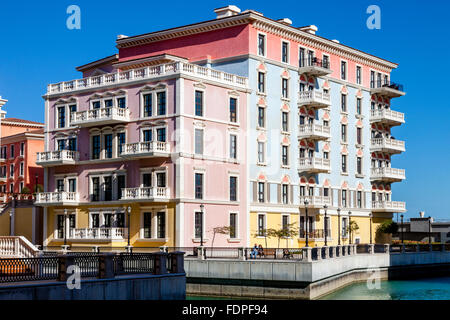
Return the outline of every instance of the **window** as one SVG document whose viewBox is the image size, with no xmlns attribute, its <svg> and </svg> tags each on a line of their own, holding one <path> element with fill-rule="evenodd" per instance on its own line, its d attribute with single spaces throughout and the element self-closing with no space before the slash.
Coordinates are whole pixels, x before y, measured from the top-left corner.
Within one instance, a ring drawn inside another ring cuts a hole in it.
<svg viewBox="0 0 450 320">
<path fill-rule="evenodd" d="M 69 138 L 68 141 L 68 150 L 72 151 L 76 151 L 77 149 L 77 138 Z"/>
<path fill-rule="evenodd" d="M 347 63 L 345 61 L 341 61 L 341 78 L 342 80 L 346 80 L 346 75 Z"/>
<path fill-rule="evenodd" d="M 237 122 L 237 99 L 235 98 L 230 98 L 230 106 L 229 104 L 230 110 L 230 122 Z"/>
<path fill-rule="evenodd" d="M 144 111 L 143 109 L 144 113 L 143 116 L 146 117 L 151 117 L 152 115 L 152 94 L 150 93 L 149 94 L 145 94 L 143 95 Z"/>
<path fill-rule="evenodd" d="M 261 56 L 265 56 L 265 35 L 261 34 L 258 34 L 258 54 Z"/>
<path fill-rule="evenodd" d="M 58 128 L 64 128 L 65 126 L 66 120 L 65 109 L 66 111 L 65 106 L 62 106 L 57 108 L 58 112 Z"/>
<path fill-rule="evenodd" d="M 361 115 L 361 98 L 357 98 L 356 101 L 356 109 L 357 115 Z"/>
<path fill-rule="evenodd" d="M 289 216 L 285 215 L 283 215 L 282 218 L 282 230 L 288 230 L 289 218 Z"/>
<path fill-rule="evenodd" d="M 347 112 L 347 95 L 343 94 L 341 94 L 341 111 L 343 112 Z"/>
<path fill-rule="evenodd" d="M 75 178 L 72 178 L 68 179 L 68 192 L 75 192 L 77 191 L 76 184 L 76 180 Z"/>
<path fill-rule="evenodd" d="M 21 162 L 20 165 L 20 174 L 18 175 L 23 176 L 24 176 L 24 162 Z"/>
<path fill-rule="evenodd" d="M 263 142 L 258 142 L 258 162 L 261 163 L 265 163 L 265 143 Z"/>
<path fill-rule="evenodd" d="M 166 115 L 166 92 L 158 92 L 157 95 L 157 100 L 158 116 L 161 115 Z"/>
<path fill-rule="evenodd" d="M 195 212 L 194 224 L 196 225 L 194 226 L 195 232 L 195 238 L 200 239 L 198 238 L 202 238 L 203 232 L 203 225 L 202 220 L 203 216 L 202 212 Z"/>
<path fill-rule="evenodd" d="M 113 146 L 113 138 L 112 134 L 106 134 L 104 137 L 105 159 L 106 158 L 112 158 L 113 154 L 112 148 Z"/>
<path fill-rule="evenodd" d="M 342 142 L 346 143 L 347 141 L 347 125 L 343 124 L 341 124 L 341 142 Z"/>
<path fill-rule="evenodd" d="M 327 69 L 331 68 L 329 66 L 329 56 L 327 55 L 323 55 L 323 58 L 322 67 Z"/>
<path fill-rule="evenodd" d="M 120 108 L 124 108 L 122 109 L 126 108 L 126 98 L 124 97 L 120 97 L 118 98 L 117 99 L 117 106 Z"/>
<path fill-rule="evenodd" d="M 101 107 L 101 102 L 99 101 L 93 101 L 92 104 L 92 109 L 100 109 Z"/>
<path fill-rule="evenodd" d="M 357 128 L 357 144 L 360 145 L 362 144 L 362 130 L 361 128 Z"/>
<path fill-rule="evenodd" d="M 288 166 L 289 162 L 288 161 L 288 146 L 282 146 L 282 165 L 284 166 Z"/>
<path fill-rule="evenodd" d="M 19 187 L 19 192 L 22 193 L 24 187 L 24 183 L 22 182 L 20 182 Z"/>
<path fill-rule="evenodd" d="M 300 67 L 304 67 L 305 65 L 305 49 L 303 48 L 299 48 L 299 65 Z"/>
<path fill-rule="evenodd" d="M 21 142 L 20 147 L 20 156 L 24 156 L 25 148 L 25 143 L 23 142 Z"/>
<path fill-rule="evenodd" d="M 196 90 L 195 93 L 195 115 L 200 117 L 203 116 L 203 92 L 201 91 Z"/>
<path fill-rule="evenodd" d="M 12 145 L 10 147 L 10 158 L 15 158 L 15 147 L 16 146 Z"/>
<path fill-rule="evenodd" d="M 342 172 L 345 173 L 347 172 L 347 155 L 342 155 Z"/>
<path fill-rule="evenodd" d="M 116 198 L 120 200 L 122 197 L 122 190 L 126 187 L 125 182 L 125 177 L 124 175 L 120 175 L 118 176 L 117 177 L 117 193 Z"/>
<path fill-rule="evenodd" d="M 388 77 L 387 75 L 384 75 L 384 85 L 388 85 L 389 84 Z"/>
<path fill-rule="evenodd" d="M 92 201 L 100 201 L 100 178 L 98 177 L 93 177 L 92 180 L 92 197 L 91 195 Z"/>
<path fill-rule="evenodd" d="M 329 159 L 329 152 L 325 151 L 323 153 L 323 158 L 325 159 Z"/>
<path fill-rule="evenodd" d="M 265 108 L 263 107 L 258 107 L 258 125 L 260 128 L 264 128 L 265 126 Z"/>
<path fill-rule="evenodd" d="M 288 79 L 283 78 L 282 81 L 282 97 L 287 99 L 288 97 Z"/>
<path fill-rule="evenodd" d="M 230 213 L 230 234 L 229 232 L 230 236 L 231 239 L 235 239 L 237 236 L 237 213 Z"/>
<path fill-rule="evenodd" d="M 285 184 L 282 184 L 282 203 L 284 204 L 288 204 L 289 202 L 289 194 L 288 189 L 289 191 L 289 185 Z"/>
<path fill-rule="evenodd" d="M 14 193 L 14 185 L 12 182 L 10 185 L 10 193 Z"/>
<path fill-rule="evenodd" d="M 151 142 L 153 139 L 152 135 L 152 131 L 151 129 L 147 129 L 142 131 L 143 135 L 143 142 Z"/>
<path fill-rule="evenodd" d="M 283 132 L 287 132 L 289 131 L 288 114 L 289 116 L 288 112 L 282 112 L 282 130 Z"/>
<path fill-rule="evenodd" d="M 375 88 L 375 72 L 373 71 L 371 71 L 370 76 L 370 88 Z"/>
<path fill-rule="evenodd" d="M 282 44 L 282 53 L 281 51 L 282 58 L 282 62 L 284 63 L 288 63 L 289 61 L 289 43 L 283 41 Z"/>
<path fill-rule="evenodd" d="M 124 150 L 124 146 L 126 142 L 126 134 L 125 132 L 121 132 L 117 134 L 118 151 L 118 155 L 120 155 Z"/>
<path fill-rule="evenodd" d="M 1 149 L 1 154 L 0 158 L 5 159 L 7 158 L 7 148 L 6 146 L 2 146 Z"/>
<path fill-rule="evenodd" d="M 112 108 L 113 106 L 113 101 L 112 99 L 108 99 L 104 101 L 105 108 Z"/>
<path fill-rule="evenodd" d="M 157 187 L 160 188 L 165 188 L 166 186 L 166 173 L 164 172 L 158 172 L 156 173 L 156 177 Z"/>
<path fill-rule="evenodd" d="M 203 199 L 203 174 L 199 173 L 195 173 L 195 199 Z"/>
<path fill-rule="evenodd" d="M 162 142 L 166 142 L 166 129 L 164 128 L 157 128 L 156 131 L 157 141 Z"/>
<path fill-rule="evenodd" d="M 263 182 L 258 182 L 258 201 L 261 203 L 265 202 L 265 183 Z"/>
<path fill-rule="evenodd" d="M 258 72 L 258 91 L 261 93 L 265 93 L 265 73 L 261 72 Z"/>
<path fill-rule="evenodd" d="M 342 190 L 342 205 L 343 207 L 347 207 L 347 190 Z"/>
<path fill-rule="evenodd" d="M 56 191 L 59 192 L 64 192 L 65 188 L 64 183 L 64 179 L 57 179 L 56 182 Z"/>
<path fill-rule="evenodd" d="M 265 215 L 259 214 L 258 217 L 258 236 L 265 236 Z"/>
<path fill-rule="evenodd" d="M 237 136 L 235 135 L 230 135 L 230 158 L 233 159 L 237 159 Z"/>
<path fill-rule="evenodd" d="M 358 208 L 362 208 L 362 193 L 361 191 L 357 191 L 357 206 Z"/>
<path fill-rule="evenodd" d="M 312 66 L 315 59 L 314 58 L 314 51 L 310 50 L 308 50 L 308 66 Z"/>
<path fill-rule="evenodd" d="M 343 217 L 342 220 L 342 237 L 347 237 L 348 225 L 348 221 L 347 217 Z"/>
<path fill-rule="evenodd" d="M 357 174 L 361 175 L 362 173 L 362 159 L 361 157 L 357 157 Z"/>
<path fill-rule="evenodd" d="M 237 201 L 237 177 L 230 177 L 230 201 Z"/>
<path fill-rule="evenodd" d="M 324 197 L 328 197 L 329 195 L 329 188 L 325 188 L 324 187 L 323 192 Z"/>
<path fill-rule="evenodd" d="M 104 200 L 107 201 L 111 201 L 112 199 L 112 177 L 110 176 L 106 176 L 102 179 L 104 179 Z"/>
<path fill-rule="evenodd" d="M 100 135 L 95 135 L 97 136 L 92 136 L 92 159 L 100 159 L 101 146 L 100 145 Z"/>
<path fill-rule="evenodd" d="M 158 212 L 157 215 L 157 237 L 158 239 L 162 239 L 165 238 L 165 233 L 166 235 L 165 228 L 166 230 L 165 219 L 165 212 Z"/>
<path fill-rule="evenodd" d="M 203 129 L 195 129 L 195 154 L 203 154 Z"/>
<path fill-rule="evenodd" d="M 69 105 L 69 113 L 70 121 L 73 121 L 75 116 L 75 114 L 77 111 L 77 105 Z"/>
<path fill-rule="evenodd" d="M 143 229 L 144 235 L 143 233 L 144 238 L 152 238 L 151 229 L 152 231 L 152 213 L 150 212 L 145 212 L 144 215 L 144 224 Z"/>
<path fill-rule="evenodd" d="M 14 164 L 11 164 L 10 167 L 10 177 L 14 177 Z"/>
<path fill-rule="evenodd" d="M 361 84 L 361 68 L 362 67 L 358 66 L 356 68 L 356 82 L 357 84 Z"/>
</svg>

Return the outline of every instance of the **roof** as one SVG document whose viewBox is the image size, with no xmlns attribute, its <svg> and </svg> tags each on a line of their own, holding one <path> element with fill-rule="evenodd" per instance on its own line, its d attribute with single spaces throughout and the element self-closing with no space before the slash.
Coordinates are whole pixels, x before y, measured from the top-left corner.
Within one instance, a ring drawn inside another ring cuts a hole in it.
<svg viewBox="0 0 450 320">
<path fill-rule="evenodd" d="M 46 124 L 42 123 L 33 121 L 24 119 L 14 118 L 4 118 L 2 121 L 2 123 L 8 122 L 20 124 L 35 125 L 39 126 L 43 126 Z"/>
<path fill-rule="evenodd" d="M 76 70 L 81 72 L 92 68 L 100 66 L 107 63 L 114 62 L 118 60 L 118 54 L 114 54 L 114 55 L 109 56 L 86 64 L 78 67 L 76 67 Z"/>
</svg>

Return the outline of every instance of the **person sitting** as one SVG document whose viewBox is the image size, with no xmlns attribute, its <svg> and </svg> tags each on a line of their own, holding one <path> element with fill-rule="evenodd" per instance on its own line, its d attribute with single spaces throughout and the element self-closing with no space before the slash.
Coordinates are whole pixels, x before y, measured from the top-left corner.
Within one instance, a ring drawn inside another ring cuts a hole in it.
<svg viewBox="0 0 450 320">
<path fill-rule="evenodd" d="M 260 258 L 265 257 L 264 250 L 261 244 L 258 246 L 258 255 Z"/>
<path fill-rule="evenodd" d="M 250 256 L 251 259 L 255 259 L 258 252 L 258 248 L 257 244 L 255 244 L 251 251 Z"/>
<path fill-rule="evenodd" d="M 292 255 L 289 251 L 288 249 L 283 249 L 283 259 L 289 259 L 293 256 Z"/>
</svg>

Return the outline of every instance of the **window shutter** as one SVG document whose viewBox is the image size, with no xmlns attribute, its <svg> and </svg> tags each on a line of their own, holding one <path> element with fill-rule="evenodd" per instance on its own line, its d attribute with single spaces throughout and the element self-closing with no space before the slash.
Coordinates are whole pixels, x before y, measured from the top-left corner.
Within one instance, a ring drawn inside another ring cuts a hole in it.
<svg viewBox="0 0 450 320">
<path fill-rule="evenodd" d="M 253 202 L 257 202 L 257 182 L 252 182 L 253 186 Z"/>
<path fill-rule="evenodd" d="M 338 189 L 338 206 L 341 207 L 342 205 L 342 190 L 340 189 Z"/>
<path fill-rule="evenodd" d="M 265 202 L 268 203 L 270 202 L 270 183 L 266 183 L 266 187 L 267 191 L 266 192 L 267 198 Z"/>
<path fill-rule="evenodd" d="M 323 187 L 320 187 L 319 190 L 319 196 L 323 196 Z"/>
<path fill-rule="evenodd" d="M 294 202 L 294 189 L 293 185 L 290 185 L 289 188 L 289 198 L 290 204 L 293 204 Z"/>
<path fill-rule="evenodd" d="M 282 187 L 281 184 L 277 184 L 277 203 L 282 203 L 281 188 Z"/>
<path fill-rule="evenodd" d="M 363 197 L 362 202 L 363 208 L 367 208 L 366 202 L 367 192 L 363 191 L 362 194 L 362 199 Z"/>
</svg>

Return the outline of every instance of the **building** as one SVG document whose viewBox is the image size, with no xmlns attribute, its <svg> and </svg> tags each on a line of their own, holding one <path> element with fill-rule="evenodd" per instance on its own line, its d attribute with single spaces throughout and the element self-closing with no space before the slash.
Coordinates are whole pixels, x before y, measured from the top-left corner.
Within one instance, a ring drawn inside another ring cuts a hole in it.
<svg viewBox="0 0 450 320">
<path fill-rule="evenodd" d="M 402 236 L 404 241 L 410 241 L 429 242 L 430 238 L 432 242 L 450 243 L 450 221 L 446 221 L 436 220 L 431 217 L 425 217 L 423 212 L 421 212 L 419 217 L 414 218 L 410 218 L 409 221 L 399 222 L 399 227 L 398 234 L 394 235 L 394 240 L 402 240 Z"/>
<path fill-rule="evenodd" d="M 114 219 L 121 228 L 127 225 L 126 212 L 131 207 L 131 240 L 133 245 L 190 247 L 199 244 L 202 225 L 204 243 L 209 246 L 214 238 L 217 246 L 239 246 L 257 243 L 277 246 L 277 239 L 265 239 L 266 230 L 284 228 L 293 223 L 300 227 L 299 235 L 286 239 L 289 247 L 305 246 L 307 236 L 311 245 L 323 245 L 326 228 L 328 244 L 348 243 L 350 219 L 360 226 L 353 234 L 352 242 L 368 242 L 374 237 L 377 226 L 397 212 L 405 212 L 405 203 L 391 200 L 391 183 L 405 179 L 405 170 L 391 168 L 391 156 L 405 151 L 405 143 L 392 137 L 390 128 L 404 123 L 404 114 L 391 110 L 391 99 L 405 95 L 401 86 L 391 82 L 390 73 L 398 65 L 320 36 L 316 26 L 294 27 L 290 19 L 273 20 L 256 11 L 228 6 L 214 10 L 217 19 L 136 36 L 119 35 L 116 42 L 119 53 L 77 68 L 83 75 L 82 79 L 49 85 L 46 96 L 46 152 L 40 155 L 40 164 L 45 166 L 46 193 L 39 195 L 38 203 L 46 207 L 44 232 L 48 244 L 60 244 L 65 224 L 72 241 L 106 231 L 106 244 L 111 245 L 111 232 L 98 227 L 112 228 Z M 216 235 L 210 230 L 222 226 L 232 226 L 232 235 Z M 117 243 L 124 244 L 126 228 L 119 231 Z M 166 237 L 158 236 L 164 216 Z M 203 203 L 203 214 L 198 212 Z"/>
</svg>

